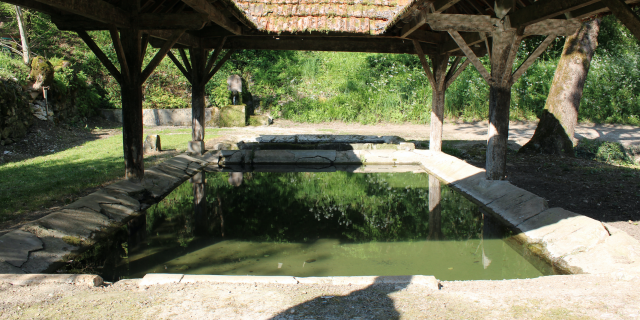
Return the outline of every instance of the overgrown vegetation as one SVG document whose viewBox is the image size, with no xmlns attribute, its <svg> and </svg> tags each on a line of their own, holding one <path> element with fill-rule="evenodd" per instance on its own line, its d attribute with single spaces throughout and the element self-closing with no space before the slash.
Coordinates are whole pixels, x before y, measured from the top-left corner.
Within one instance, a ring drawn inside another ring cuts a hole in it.
<svg viewBox="0 0 640 320">
<path fill-rule="evenodd" d="M 418 59 L 413 55 L 402 55 L 314 52 L 267 51 L 245 50 L 234 55 L 206 86 L 210 105 L 221 106 L 229 103 L 225 79 L 232 74 L 241 74 L 255 99 L 255 105 L 270 110 L 272 115 L 303 122 L 319 122 L 336 120 L 366 123 L 389 122 L 405 122 L 428 123 L 430 115 L 431 90 Z M 597 51 L 585 86 L 580 115 L 580 121 L 633 124 L 640 125 L 640 43 L 612 15 L 603 19 Z M 119 86 L 84 43 L 74 33 L 58 31 L 45 14 L 24 10 L 34 53 L 50 59 L 55 66 L 67 61 L 69 66 L 56 71 L 56 85 L 62 95 L 75 94 L 75 101 L 80 112 L 87 115 L 102 107 L 118 108 L 120 104 Z M 512 120 L 534 120 L 544 106 L 546 98 L 564 42 L 564 38 L 558 38 L 547 51 L 513 87 L 511 114 Z M 445 113 L 447 117 L 468 120 L 484 120 L 488 114 L 488 86 L 471 65 L 448 90 Z M 181 108 L 190 106 L 190 85 L 169 59 L 165 59 L 145 84 L 143 104 L 145 108 Z M 0 77 L 25 81 L 28 70 L 16 55 L 4 49 L 0 54 Z M 117 67 L 117 60 L 108 32 L 90 32 L 91 36 Z M 533 37 L 524 41 L 517 59 L 522 62 L 543 39 Z M 0 3 L 0 15 L 13 16 L 13 6 Z M 149 49 L 145 58 L 147 63 L 158 49 Z M 6 30 L 15 27 L 8 23 Z M 488 68 L 488 61 L 484 57 L 483 61 Z"/>
<path fill-rule="evenodd" d="M 592 140 L 586 139 L 579 140 L 579 145 L 575 148 L 576 156 L 583 158 L 602 162 L 615 165 L 636 165 L 630 154 L 634 151 L 632 150 L 628 150 L 621 144 L 617 142 L 612 142 L 596 139 Z"/>
</svg>

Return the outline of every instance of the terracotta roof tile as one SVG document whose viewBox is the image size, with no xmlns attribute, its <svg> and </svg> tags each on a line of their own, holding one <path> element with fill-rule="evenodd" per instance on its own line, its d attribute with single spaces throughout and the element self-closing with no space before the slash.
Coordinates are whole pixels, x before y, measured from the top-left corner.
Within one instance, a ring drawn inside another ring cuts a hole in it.
<svg viewBox="0 0 640 320">
<path fill-rule="evenodd" d="M 248 19 L 255 22 L 259 30 L 278 33 L 285 32 L 309 32 L 313 31 L 361 33 L 370 34 L 379 34 L 385 31 L 415 0 L 232 0 L 240 10 L 244 11 Z"/>
</svg>

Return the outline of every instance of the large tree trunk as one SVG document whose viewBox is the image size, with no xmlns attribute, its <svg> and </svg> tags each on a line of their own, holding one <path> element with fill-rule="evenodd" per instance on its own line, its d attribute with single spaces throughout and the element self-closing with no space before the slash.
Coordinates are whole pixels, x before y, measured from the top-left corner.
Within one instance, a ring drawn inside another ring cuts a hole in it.
<svg viewBox="0 0 640 320">
<path fill-rule="evenodd" d="M 601 21 L 597 19 L 584 23 L 576 33 L 566 39 L 564 49 L 557 68 L 544 110 L 532 139 L 519 150 L 520 153 L 538 153 L 574 155 L 574 147 L 576 143 L 574 135 L 579 113 L 579 107 L 585 82 L 593 55 L 597 46 L 597 38 Z"/>
<path fill-rule="evenodd" d="M 23 60 L 26 65 L 29 65 L 31 60 L 30 53 L 26 29 L 21 9 L 19 6 L 15 6 L 17 21 L 21 38 L 22 49 L 23 55 Z"/>
</svg>

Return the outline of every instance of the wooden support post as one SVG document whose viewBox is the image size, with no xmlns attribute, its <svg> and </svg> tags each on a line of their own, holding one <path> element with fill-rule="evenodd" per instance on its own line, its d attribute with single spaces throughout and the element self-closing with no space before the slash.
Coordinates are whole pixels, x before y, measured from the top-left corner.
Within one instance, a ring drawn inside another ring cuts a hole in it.
<svg viewBox="0 0 640 320">
<path fill-rule="evenodd" d="M 194 48 L 189 50 L 191 59 L 191 74 L 192 94 L 192 140 L 189 145 L 189 151 L 193 153 L 202 154 L 205 150 L 204 146 L 205 126 L 205 86 L 207 82 L 205 81 L 207 56 L 208 51 L 202 48 Z"/>
<path fill-rule="evenodd" d="M 141 68 L 142 66 L 141 51 L 141 40 L 142 34 L 140 30 L 136 29 L 122 29 L 120 32 L 120 37 L 122 44 L 123 52 L 128 68 L 129 81 L 124 80 L 121 84 L 121 93 L 123 124 L 123 141 L 125 164 L 125 178 L 130 179 L 141 180 L 144 176 L 143 143 L 142 94 Z"/>
<path fill-rule="evenodd" d="M 428 203 L 429 211 L 428 230 L 429 228 L 428 240 L 443 240 L 443 236 L 441 228 L 441 213 L 442 209 L 441 204 L 441 185 L 439 180 L 433 175 L 429 175 L 429 198 Z"/>
<path fill-rule="evenodd" d="M 448 87 L 469 63 L 469 58 L 458 68 L 461 59 L 457 58 L 452 64 L 448 73 L 447 68 L 449 61 L 449 54 L 429 55 L 432 62 L 433 68 L 430 67 L 425 57 L 419 42 L 417 40 L 413 40 L 415 48 L 425 72 L 431 85 L 432 91 L 432 102 L 430 128 L 430 138 L 429 149 L 433 151 L 441 151 L 442 147 L 442 137 L 444 114 L 445 99 L 446 91 Z"/>
<path fill-rule="evenodd" d="M 511 99 L 512 75 L 512 69 L 516 54 L 521 41 L 522 37 L 516 34 L 516 31 L 493 32 L 492 52 L 491 59 L 491 75 L 489 105 L 489 125 L 488 140 L 486 156 L 486 177 L 490 180 L 503 180 L 506 176 L 506 160 L 508 136 L 510 103 Z"/>
</svg>

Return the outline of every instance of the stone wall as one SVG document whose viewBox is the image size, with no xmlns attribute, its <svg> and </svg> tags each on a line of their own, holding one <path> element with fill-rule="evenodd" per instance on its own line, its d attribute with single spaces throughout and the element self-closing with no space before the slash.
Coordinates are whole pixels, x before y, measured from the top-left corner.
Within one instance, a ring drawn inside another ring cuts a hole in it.
<svg viewBox="0 0 640 320">
<path fill-rule="evenodd" d="M 192 108 L 185 108 L 183 109 L 143 109 L 143 124 L 146 126 L 192 126 Z M 215 107 L 205 109 L 205 124 L 209 127 L 219 127 L 219 109 Z M 115 122 L 122 123 L 122 109 L 102 109 L 100 112 L 105 119 Z"/>
<path fill-rule="evenodd" d="M 33 123 L 33 116 L 28 103 L 29 97 L 23 89 L 23 88 L 13 81 L 0 79 L 0 144 L 4 145 L 12 143 L 24 137 L 27 133 L 29 128 Z"/>
</svg>

